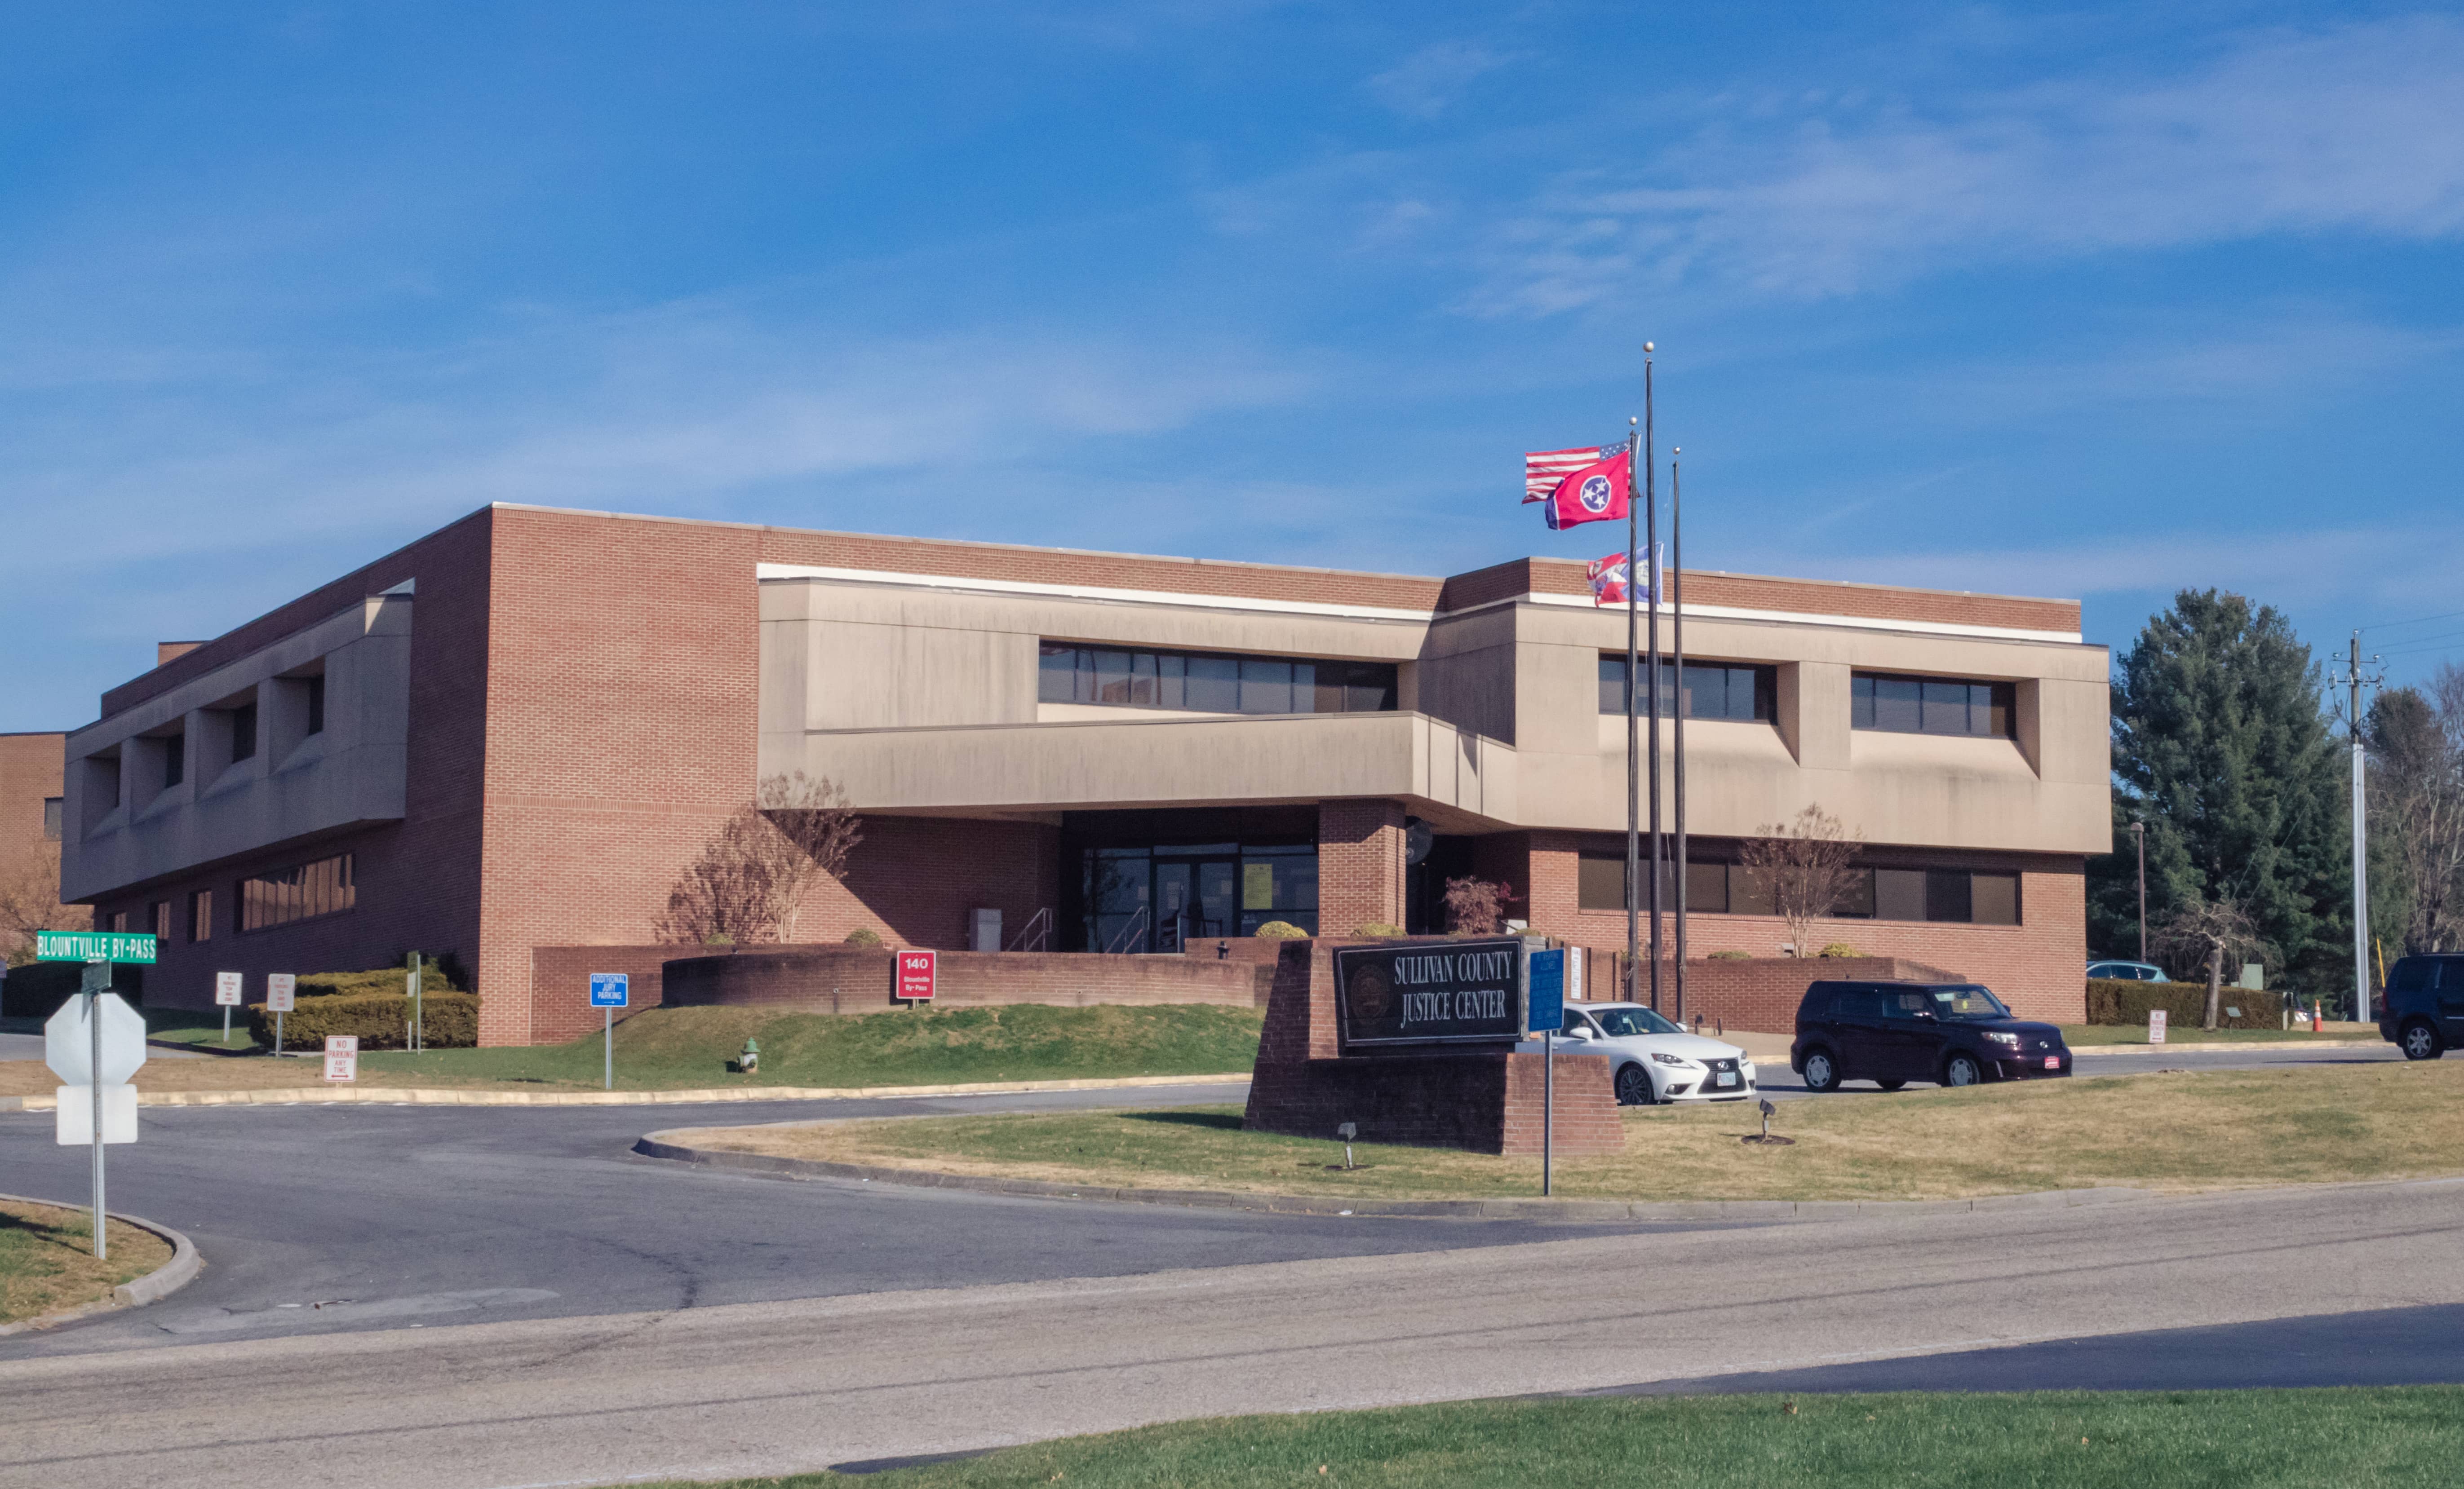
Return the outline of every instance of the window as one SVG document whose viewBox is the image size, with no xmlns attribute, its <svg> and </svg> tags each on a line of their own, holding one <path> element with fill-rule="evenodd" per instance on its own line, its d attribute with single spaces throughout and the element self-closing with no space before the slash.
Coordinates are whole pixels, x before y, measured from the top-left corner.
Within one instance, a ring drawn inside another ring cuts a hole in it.
<svg viewBox="0 0 2464 1489">
<path fill-rule="evenodd" d="M 1832 913 L 1834 918 L 2013 926 L 2020 924 L 2019 877 L 2016 872 L 1885 867 L 1857 869 Z M 1689 913 L 1775 915 L 1774 891 L 1739 864 L 1695 859 L 1686 865 L 1686 906 Z M 1580 850 L 1577 865 L 1577 906 L 1582 910 L 1624 910 L 1624 856 L 1622 847 Z M 1663 912 L 1675 911 L 1675 865 L 1670 862 L 1662 898 Z"/>
<path fill-rule="evenodd" d="M 1394 664 L 1105 648 L 1046 642 L 1039 649 L 1039 701 L 1213 712 L 1266 714 L 1395 711 L 1398 671 Z"/>
<path fill-rule="evenodd" d="M 1969 681 L 1856 672 L 1852 677 L 1852 727 L 1859 730 L 1983 737 L 2010 735 L 2015 688 L 2013 683 Z"/>
<path fill-rule="evenodd" d="M 256 754 L 257 717 L 257 706 L 251 703 L 231 711 L 231 760 L 235 763 L 251 758 Z"/>
<path fill-rule="evenodd" d="M 1685 718 L 1740 721 L 1769 721 L 1773 717 L 1776 684 L 1776 667 L 1720 663 L 1686 663 L 1681 674 L 1671 660 L 1661 663 L 1661 716 L 1674 716 L 1682 703 Z M 1598 663 L 1599 712 L 1622 715 L 1626 711 L 1626 658 L 1620 654 L 1602 654 Z"/>
<path fill-rule="evenodd" d="M 325 677 L 321 673 L 306 678 L 306 734 L 313 735 L 323 732 L 325 721 Z"/>
<path fill-rule="evenodd" d="M 109 918 L 108 930 L 114 933 L 125 934 L 128 931 L 129 915 L 125 910 L 114 911 Z"/>
<path fill-rule="evenodd" d="M 160 901 L 151 903 L 149 918 L 149 931 L 160 941 L 169 941 L 171 933 L 171 906 L 169 901 Z"/>
<path fill-rule="evenodd" d="M 355 904 L 353 855 L 345 854 L 241 880 L 238 929 L 243 931 L 254 931 L 311 917 L 351 909 Z"/>
<path fill-rule="evenodd" d="M 63 834 L 63 820 L 64 799 L 59 797 L 49 797 L 43 800 L 43 834 L 46 841 L 60 842 Z"/>
<path fill-rule="evenodd" d="M 163 736 L 162 746 L 164 754 L 163 785 L 165 790 L 181 784 L 185 777 L 185 760 L 186 739 L 183 733 Z"/>
<path fill-rule="evenodd" d="M 1582 850 L 1577 861 L 1578 909 L 1620 911 L 1624 910 L 1625 860 L 1623 850 Z M 1690 861 L 1685 867 L 1686 902 L 1689 912 L 1725 913 L 1730 909 L 1730 865 L 1714 862 Z M 1672 913 L 1676 907 L 1676 866 L 1672 859 L 1663 861 L 1662 911 Z"/>
<path fill-rule="evenodd" d="M 213 928 L 213 894 L 209 888 L 192 891 L 188 898 L 188 940 L 192 943 L 203 943 L 210 941 Z"/>
</svg>

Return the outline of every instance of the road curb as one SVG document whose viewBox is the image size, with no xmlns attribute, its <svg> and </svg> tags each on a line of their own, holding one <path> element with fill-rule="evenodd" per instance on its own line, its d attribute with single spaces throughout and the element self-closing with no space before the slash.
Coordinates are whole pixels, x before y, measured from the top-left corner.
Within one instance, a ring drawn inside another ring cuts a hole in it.
<svg viewBox="0 0 2464 1489">
<path fill-rule="evenodd" d="M 539 1092 L 468 1090 L 458 1088 L 335 1086 L 193 1092 L 139 1092 L 140 1106 L 280 1106 L 310 1104 L 360 1104 L 473 1106 L 583 1106 L 913 1098 L 1120 1089 L 1184 1084 L 1246 1084 L 1250 1071 L 1223 1074 L 1111 1078 L 1063 1081 L 824 1088 L 803 1087 L 734 1087 L 627 1092 Z M 50 1111 L 56 1098 L 39 1095 L 0 1099 L 0 1110 Z"/>
<path fill-rule="evenodd" d="M 1887 1215 L 1950 1215 L 2011 1209 L 2066 1208 L 2152 1197 L 2151 1192 L 2123 1188 L 2097 1188 L 1933 1201 L 1719 1201 L 1665 1202 L 1499 1198 L 1457 1200 L 1379 1200 L 1221 1191 L 1089 1186 L 982 1175 L 965 1175 L 696 1148 L 673 1140 L 696 1129 L 681 1128 L 647 1133 L 632 1150 L 643 1156 L 792 1180 L 836 1179 L 1038 1197 L 1357 1217 L 1498 1218 L 1650 1222 L 1714 1221 L 1759 1223 L 1821 1221 Z"/>
<path fill-rule="evenodd" d="M 2385 1047 L 2387 1041 L 2376 1040 L 2357 1040 L 2306 1039 L 2270 1041 L 2167 1043 L 2164 1045 L 2070 1045 L 2074 1057 L 2107 1055 L 2164 1055 L 2173 1053 L 2250 1052 L 2284 1049 L 2361 1049 Z"/>
<path fill-rule="evenodd" d="M 173 1257 L 154 1271 L 116 1286 L 109 1297 L 36 1318 L 0 1325 L 0 1338 L 23 1332 L 46 1330 L 68 1322 L 124 1307 L 142 1307 L 163 1299 L 193 1280 L 202 1268 L 202 1259 L 195 1246 L 184 1233 L 135 1215 L 106 1211 L 107 1218 L 143 1229 L 172 1243 Z M 0 1194 L 2 1200 L 74 1210 L 81 1207 L 32 1196 Z"/>
</svg>

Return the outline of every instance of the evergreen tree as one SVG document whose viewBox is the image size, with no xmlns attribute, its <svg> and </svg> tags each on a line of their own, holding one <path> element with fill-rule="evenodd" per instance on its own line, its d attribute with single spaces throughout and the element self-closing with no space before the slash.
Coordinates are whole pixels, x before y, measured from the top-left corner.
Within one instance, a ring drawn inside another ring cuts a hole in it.
<svg viewBox="0 0 2464 1489">
<path fill-rule="evenodd" d="M 2280 613 L 2227 592 L 2185 590 L 2119 660 L 2112 693 L 2114 854 L 2089 860 L 2089 943 L 2102 955 L 2137 953 L 2136 865 L 2128 824 L 2143 816 L 2146 823 L 2147 911 L 2151 929 L 2194 907 L 2224 898 L 2239 902 L 2267 944 L 2265 957 L 2279 986 L 2317 996 L 2349 988 L 2349 876 L 2345 765 L 2320 705 L 2320 671 Z"/>
</svg>

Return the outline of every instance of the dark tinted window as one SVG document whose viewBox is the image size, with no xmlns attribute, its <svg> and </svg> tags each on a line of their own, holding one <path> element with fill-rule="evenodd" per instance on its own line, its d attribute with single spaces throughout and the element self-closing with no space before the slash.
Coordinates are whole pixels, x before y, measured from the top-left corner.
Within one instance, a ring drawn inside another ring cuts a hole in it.
<svg viewBox="0 0 2464 1489">
<path fill-rule="evenodd" d="M 51 797 L 43 799 L 43 834 L 47 841 L 61 841 L 62 831 L 64 798 Z"/>
<path fill-rule="evenodd" d="M 1884 989 L 1881 995 L 1884 1017 L 1895 1019 L 1910 1019 L 1932 1011 L 1932 993 L 1925 989 Z"/>
<path fill-rule="evenodd" d="M 1397 669 L 1393 663 L 1326 661 L 1083 646 L 1063 643 L 1043 643 L 1039 658 L 1039 701 L 1215 712 L 1265 714 L 1394 711 L 1397 705 Z"/>
<path fill-rule="evenodd" d="M 1852 678 L 1852 727 L 1859 730 L 1969 736 L 2007 736 L 2011 732 L 2011 716 L 2015 696 L 2015 685 L 2008 683 L 1857 673 Z"/>
<path fill-rule="evenodd" d="M 1844 988 L 1835 993 L 1829 1017 L 1837 1019 L 1867 1019 L 1879 1018 L 1881 1014 L 1881 997 L 1875 990 L 1864 988 Z"/>
<path fill-rule="evenodd" d="M 2408 992 L 2424 991 L 2433 986 L 2435 963 L 2431 958 L 2408 957 L 2399 960 L 2391 971 L 2387 984 L 2390 992 Z"/>
<path fill-rule="evenodd" d="M 1773 716 L 1776 672 L 1775 667 L 1719 663 L 1687 663 L 1681 671 L 1671 660 L 1661 665 L 1661 716 L 1674 716 L 1681 704 L 1687 718 L 1739 721 L 1768 721 Z M 1603 653 L 1598 662 L 1599 712 L 1621 715 L 1626 710 L 1625 682 L 1628 674 L 1625 656 Z M 1639 706 L 1648 707 L 1647 697 Z"/>
<path fill-rule="evenodd" d="M 165 789 L 181 784 L 185 777 L 185 733 L 163 736 L 163 782 Z"/>
<path fill-rule="evenodd" d="M 231 762 L 236 763 L 253 756 L 256 750 L 257 719 L 257 707 L 252 703 L 231 711 Z"/>
</svg>

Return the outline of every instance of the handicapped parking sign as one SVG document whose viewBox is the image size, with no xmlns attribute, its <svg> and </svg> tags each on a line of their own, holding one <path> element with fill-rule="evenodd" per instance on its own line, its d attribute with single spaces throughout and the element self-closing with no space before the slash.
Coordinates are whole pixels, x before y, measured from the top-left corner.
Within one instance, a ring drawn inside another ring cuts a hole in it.
<svg viewBox="0 0 2464 1489">
<path fill-rule="evenodd" d="M 627 1006 L 628 995 L 628 974 L 622 973 L 589 974 L 589 991 L 590 1006 L 604 1008 L 624 1008 Z"/>
</svg>

